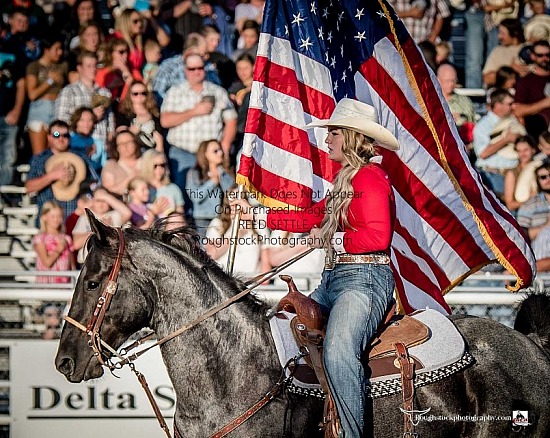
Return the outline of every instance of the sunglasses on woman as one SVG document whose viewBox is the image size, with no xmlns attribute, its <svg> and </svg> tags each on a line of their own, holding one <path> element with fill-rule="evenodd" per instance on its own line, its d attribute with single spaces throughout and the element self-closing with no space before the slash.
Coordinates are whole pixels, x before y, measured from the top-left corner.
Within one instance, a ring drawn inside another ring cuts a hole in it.
<svg viewBox="0 0 550 438">
<path fill-rule="evenodd" d="M 145 91 L 135 91 L 134 93 L 134 90 L 131 94 L 133 95 L 131 96 L 146 96 L 147 94 L 147 92 Z"/>
</svg>

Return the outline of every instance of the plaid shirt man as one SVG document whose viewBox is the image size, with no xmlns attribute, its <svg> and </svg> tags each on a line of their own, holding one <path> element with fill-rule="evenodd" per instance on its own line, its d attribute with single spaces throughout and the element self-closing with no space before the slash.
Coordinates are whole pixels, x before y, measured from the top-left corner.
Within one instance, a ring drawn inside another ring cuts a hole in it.
<svg viewBox="0 0 550 438">
<path fill-rule="evenodd" d="M 63 209 L 65 219 L 77 209 L 77 201 L 78 197 L 69 201 L 58 201 L 55 197 L 51 185 L 41 190 L 37 193 L 37 204 L 40 212 L 41 211 L 43 204 L 48 201 L 57 201 Z M 45 175 L 45 169 L 46 161 L 53 155 L 52 150 L 48 149 L 38 154 L 33 156 L 30 162 L 30 169 L 26 179 L 29 180 Z M 73 152 L 74 153 L 84 159 L 87 169 L 87 173 L 86 180 L 93 181 L 98 181 L 99 177 L 94 169 L 92 164 L 86 156 Z"/>
<path fill-rule="evenodd" d="M 221 140 L 224 122 L 237 119 L 237 114 L 229 98 L 227 92 L 221 87 L 204 80 L 202 92 L 198 93 L 191 88 L 187 81 L 184 82 L 169 89 L 161 108 L 161 112 L 183 112 L 191 109 L 205 96 L 214 96 L 215 104 L 212 113 L 202 116 L 195 117 L 180 125 L 170 128 L 167 135 L 167 140 L 171 145 L 195 154 L 201 141 L 212 139 Z"/>
<path fill-rule="evenodd" d="M 64 121 L 70 124 L 70 118 L 76 109 L 84 106 L 91 107 L 93 94 L 99 94 L 111 97 L 111 93 L 107 89 L 96 86 L 92 89 L 87 88 L 81 81 L 68 85 L 62 89 L 55 103 L 55 114 L 56 118 Z M 107 146 L 108 134 L 115 131 L 115 118 L 113 112 L 109 109 L 103 119 L 96 124 L 92 136 L 101 139 Z"/>
<path fill-rule="evenodd" d="M 434 29 L 434 25 L 437 19 L 450 17 L 450 11 L 447 2 L 444 0 L 432 0 L 424 12 L 422 18 L 418 18 L 407 17 L 402 19 L 411 36 L 415 41 L 417 43 L 428 40 Z M 409 0 L 389 0 L 398 14 L 409 11 L 413 6 Z"/>
</svg>

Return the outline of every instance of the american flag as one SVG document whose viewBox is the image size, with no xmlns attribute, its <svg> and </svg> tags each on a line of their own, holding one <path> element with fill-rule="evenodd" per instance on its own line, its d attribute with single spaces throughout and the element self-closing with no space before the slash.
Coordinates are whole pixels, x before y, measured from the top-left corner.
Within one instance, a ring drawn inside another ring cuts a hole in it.
<svg viewBox="0 0 550 438">
<path fill-rule="evenodd" d="M 401 307 L 407 313 L 427 306 L 445 313 L 451 312 L 442 296 L 468 276 L 496 260 L 518 279 L 512 290 L 531 285 L 535 269 L 535 261 L 531 250 L 514 218 L 482 184 L 479 174 L 472 168 L 448 107 L 443 98 L 435 75 L 426 64 L 418 48 L 390 6 L 384 0 L 267 0 L 258 50 L 238 181 L 256 193 L 266 206 L 290 205 L 299 208 L 307 207 L 325 196 L 339 167 L 328 160 L 324 129 L 304 130 L 304 126 L 311 121 L 329 118 L 336 102 L 347 96 L 374 105 L 380 123 L 391 131 L 401 144 L 397 154 L 381 148 L 382 163 L 392 182 L 396 198 L 397 216 L 391 256 Z"/>
</svg>

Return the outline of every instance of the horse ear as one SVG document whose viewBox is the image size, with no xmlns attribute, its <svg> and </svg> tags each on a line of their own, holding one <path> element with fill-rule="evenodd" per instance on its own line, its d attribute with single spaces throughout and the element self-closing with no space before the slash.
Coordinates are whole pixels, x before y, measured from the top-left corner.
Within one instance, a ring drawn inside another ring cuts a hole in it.
<svg viewBox="0 0 550 438">
<path fill-rule="evenodd" d="M 97 237 L 100 243 L 107 245 L 111 243 L 116 241 L 117 237 L 117 232 L 114 228 L 105 224 L 95 217 L 95 216 L 91 210 L 86 208 L 85 210 L 88 220 L 90 224 L 91 230 Z"/>
</svg>

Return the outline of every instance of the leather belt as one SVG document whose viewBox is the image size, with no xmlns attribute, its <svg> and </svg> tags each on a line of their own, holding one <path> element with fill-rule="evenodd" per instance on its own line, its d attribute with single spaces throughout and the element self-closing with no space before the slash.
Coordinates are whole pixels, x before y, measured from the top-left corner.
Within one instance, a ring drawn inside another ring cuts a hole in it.
<svg viewBox="0 0 550 438">
<path fill-rule="evenodd" d="M 325 259 L 325 269 L 332 270 L 336 264 L 383 264 L 385 265 L 390 264 L 390 257 L 385 254 L 335 254 L 331 260 L 327 256 Z"/>
</svg>

